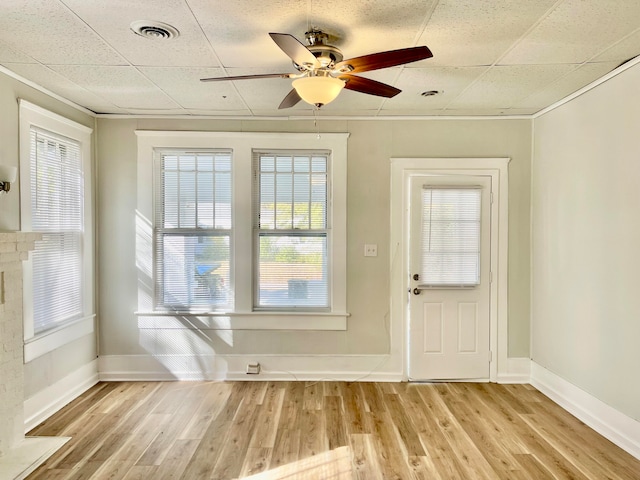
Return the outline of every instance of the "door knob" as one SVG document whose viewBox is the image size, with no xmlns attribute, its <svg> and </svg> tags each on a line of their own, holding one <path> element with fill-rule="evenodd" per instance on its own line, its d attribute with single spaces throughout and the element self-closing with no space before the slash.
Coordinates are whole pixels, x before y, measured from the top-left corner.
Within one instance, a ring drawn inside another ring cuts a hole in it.
<svg viewBox="0 0 640 480">
<path fill-rule="evenodd" d="M 413 289 L 413 294 L 416 295 L 420 295 L 421 291 L 421 290 L 416 287 L 416 288 Z"/>
</svg>

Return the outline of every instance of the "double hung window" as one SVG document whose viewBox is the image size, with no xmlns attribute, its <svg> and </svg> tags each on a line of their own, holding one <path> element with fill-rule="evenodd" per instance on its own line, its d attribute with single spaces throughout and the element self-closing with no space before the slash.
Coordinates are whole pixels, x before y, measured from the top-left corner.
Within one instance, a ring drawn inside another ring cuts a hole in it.
<svg viewBox="0 0 640 480">
<path fill-rule="evenodd" d="M 39 333 L 66 321 L 81 318 L 83 314 L 82 281 L 82 239 L 84 231 L 83 204 L 84 195 L 82 162 L 79 142 L 32 126 L 30 132 L 30 168 L 31 230 L 41 233 L 42 239 L 36 243 L 36 248 L 32 255 L 33 277 L 33 311 L 34 333 Z"/>
<path fill-rule="evenodd" d="M 328 227 L 328 175 L 329 153 L 284 152 L 254 152 L 255 176 L 254 192 L 257 196 L 254 218 L 255 222 L 257 269 L 256 308 L 326 308 L 330 306 L 328 275 L 328 248 L 330 231 Z"/>
<path fill-rule="evenodd" d="M 91 129 L 20 99 L 20 165 L 21 229 L 26 232 L 35 232 L 39 234 L 34 250 L 24 264 L 24 289 L 23 300 L 24 316 L 25 360 L 29 361 L 94 331 L 94 279 L 91 162 Z"/>
<path fill-rule="evenodd" d="M 155 223 L 156 227 L 156 301 L 159 306 L 178 309 L 200 308 L 209 309 L 228 307 L 232 304 L 232 293 L 230 287 L 232 220 L 232 179 L 230 151 L 179 151 L 163 150 L 158 153 Z"/>
</svg>

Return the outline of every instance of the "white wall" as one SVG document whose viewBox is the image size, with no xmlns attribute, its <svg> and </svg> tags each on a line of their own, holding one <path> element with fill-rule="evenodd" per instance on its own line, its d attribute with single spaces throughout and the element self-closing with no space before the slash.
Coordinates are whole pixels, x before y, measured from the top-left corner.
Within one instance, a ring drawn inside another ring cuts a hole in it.
<svg viewBox="0 0 640 480">
<path fill-rule="evenodd" d="M 532 357 L 533 361 L 634 419 L 640 420 L 640 301 L 640 149 L 640 65 L 636 65 L 580 97 L 536 119 L 534 123 L 534 157 L 532 171 Z"/>
<path fill-rule="evenodd" d="M 137 182 L 135 130 L 287 131 L 315 132 L 312 121 L 235 121 L 144 119 L 98 119 L 98 161 L 99 285 L 101 329 L 100 334 L 100 355 L 110 356 L 175 354 L 193 348 L 205 355 L 309 355 L 374 355 L 388 353 L 391 340 L 389 320 L 390 157 L 511 157 L 510 169 L 509 312 L 509 355 L 515 357 L 529 357 L 529 201 L 531 138 L 531 120 L 349 121 L 318 121 L 322 132 L 350 132 L 348 148 L 348 267 L 347 310 L 351 313 L 347 331 L 228 331 L 189 333 L 186 338 L 174 331 L 140 331 L 136 317 L 137 293 L 135 253 L 136 189 Z M 363 257 L 364 243 L 378 244 L 378 258 Z"/>
</svg>

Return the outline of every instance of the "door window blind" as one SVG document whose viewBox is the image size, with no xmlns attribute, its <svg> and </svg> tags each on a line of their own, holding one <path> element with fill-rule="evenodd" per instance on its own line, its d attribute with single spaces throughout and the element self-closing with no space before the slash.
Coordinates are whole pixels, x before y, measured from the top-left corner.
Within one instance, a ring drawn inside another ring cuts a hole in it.
<svg viewBox="0 0 640 480">
<path fill-rule="evenodd" d="M 82 249 L 84 226 L 84 196 L 82 162 L 79 142 L 33 127 L 30 132 L 30 178 L 33 231 L 42 233 L 42 240 L 37 242 L 32 256 L 33 274 L 33 312 L 35 333 L 51 328 L 62 322 L 82 317 L 83 311 L 82 276 Z"/>
<path fill-rule="evenodd" d="M 256 236 L 257 264 L 256 308 L 329 308 L 328 257 L 329 232 L 328 225 L 328 178 L 329 152 L 254 152 L 255 180 L 254 190 L 255 200 L 254 232 Z"/>
<path fill-rule="evenodd" d="M 419 283 L 424 286 L 477 286 L 480 282 L 480 239 L 481 187 L 466 188 L 425 186 L 422 191 L 422 270 Z"/>
<path fill-rule="evenodd" d="M 230 277 L 232 218 L 232 157 L 230 151 L 162 151 L 157 154 L 156 200 L 155 204 L 156 282 L 156 306 L 174 309 L 213 308 L 229 307 L 232 302 Z"/>
</svg>

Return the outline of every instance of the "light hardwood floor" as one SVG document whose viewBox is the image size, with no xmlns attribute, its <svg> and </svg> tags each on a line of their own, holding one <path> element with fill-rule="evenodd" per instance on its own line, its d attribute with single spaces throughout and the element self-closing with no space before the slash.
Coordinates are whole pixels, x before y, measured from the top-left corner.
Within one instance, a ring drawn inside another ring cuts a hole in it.
<svg viewBox="0 0 640 480">
<path fill-rule="evenodd" d="M 581 423 L 530 386 L 485 384 L 412 384 L 321 382 L 135 382 L 98 384 L 28 434 L 70 436 L 70 441 L 27 479 L 89 479 L 225 479 L 248 478 L 252 480 L 299 479 L 403 479 L 468 479 L 543 480 L 547 479 L 640 480 L 640 462 Z"/>
</svg>

